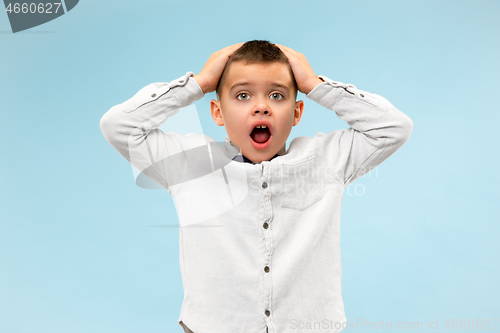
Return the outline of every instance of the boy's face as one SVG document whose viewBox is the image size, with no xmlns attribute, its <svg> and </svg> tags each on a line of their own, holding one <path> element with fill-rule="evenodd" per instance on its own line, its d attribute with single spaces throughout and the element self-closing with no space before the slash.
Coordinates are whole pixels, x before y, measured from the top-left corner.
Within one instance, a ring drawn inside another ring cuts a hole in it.
<svg viewBox="0 0 500 333">
<path fill-rule="evenodd" d="M 217 125 L 225 127 L 231 142 L 239 147 L 243 155 L 252 161 L 258 163 L 269 160 L 284 147 L 293 126 L 299 123 L 303 109 L 303 101 L 295 101 L 295 94 L 293 80 L 291 76 L 289 66 L 283 63 L 253 64 L 248 64 L 241 62 L 233 62 L 230 66 L 223 84 L 220 101 L 211 100 L 211 110 L 212 116 Z M 267 129 L 255 129 L 255 126 L 265 125 Z"/>
</svg>

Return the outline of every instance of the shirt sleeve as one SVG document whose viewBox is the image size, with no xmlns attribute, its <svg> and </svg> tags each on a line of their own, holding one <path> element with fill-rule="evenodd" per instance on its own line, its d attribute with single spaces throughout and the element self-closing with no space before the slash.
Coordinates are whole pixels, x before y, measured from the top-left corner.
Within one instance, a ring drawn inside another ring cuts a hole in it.
<svg viewBox="0 0 500 333">
<path fill-rule="evenodd" d="M 143 88 L 127 101 L 114 106 L 104 114 L 100 121 L 100 128 L 106 140 L 131 164 L 170 192 L 169 183 L 173 182 L 175 177 L 179 177 L 183 169 L 183 158 L 173 158 L 174 156 L 181 157 L 183 152 L 200 145 L 199 141 L 203 139 L 201 135 L 189 135 L 185 136 L 175 133 L 165 133 L 158 128 L 163 123 L 170 117 L 175 115 L 181 109 L 202 98 L 204 94 L 194 78 L 192 72 L 188 72 L 182 77 L 169 83 L 153 83 Z M 165 163 L 168 158 L 170 163 Z"/>
<path fill-rule="evenodd" d="M 319 76 L 325 81 L 318 85 L 306 96 L 323 106 L 335 112 L 340 119 L 347 122 L 351 128 L 336 130 L 326 134 L 320 132 L 316 134 L 314 138 L 318 143 L 320 153 L 328 166 L 335 170 L 338 177 L 345 187 L 380 164 L 406 143 L 410 136 L 413 128 L 413 122 L 409 117 L 397 109 L 387 100 L 381 96 L 357 89 L 354 85 L 331 80 L 324 76 Z"/>
</svg>

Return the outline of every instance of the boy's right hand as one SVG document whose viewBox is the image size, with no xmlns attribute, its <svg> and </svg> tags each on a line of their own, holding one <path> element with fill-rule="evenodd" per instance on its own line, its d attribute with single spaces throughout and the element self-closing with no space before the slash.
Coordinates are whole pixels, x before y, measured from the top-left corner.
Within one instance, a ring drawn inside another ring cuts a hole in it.
<svg viewBox="0 0 500 333">
<path fill-rule="evenodd" d="M 199 74 L 195 75 L 194 78 L 202 90 L 204 94 L 212 92 L 216 89 L 218 83 L 227 62 L 229 58 L 243 43 L 237 43 L 224 48 L 218 51 L 213 53 L 208 60 Z"/>
</svg>

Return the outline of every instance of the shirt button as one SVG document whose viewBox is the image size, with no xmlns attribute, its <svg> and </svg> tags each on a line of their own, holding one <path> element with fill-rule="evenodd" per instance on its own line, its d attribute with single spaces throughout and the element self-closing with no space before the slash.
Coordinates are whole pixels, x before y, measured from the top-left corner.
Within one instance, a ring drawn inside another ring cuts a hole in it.
<svg viewBox="0 0 500 333">
<path fill-rule="evenodd" d="M 263 224 L 263 228 L 265 229 L 268 229 L 269 224 L 266 222 Z"/>
<path fill-rule="evenodd" d="M 268 266 L 265 266 L 264 270 L 266 273 L 270 271 L 268 270 L 270 270 Z"/>
<path fill-rule="evenodd" d="M 266 310 L 265 313 L 266 316 L 270 316 L 270 311 L 268 310 Z"/>
<path fill-rule="evenodd" d="M 267 182 L 263 182 L 262 184 L 262 188 L 265 188 L 263 189 L 267 188 L 268 185 Z"/>
<path fill-rule="evenodd" d="M 154 93 L 150 96 L 154 98 L 155 96 L 156 98 L 156 94 Z"/>
</svg>

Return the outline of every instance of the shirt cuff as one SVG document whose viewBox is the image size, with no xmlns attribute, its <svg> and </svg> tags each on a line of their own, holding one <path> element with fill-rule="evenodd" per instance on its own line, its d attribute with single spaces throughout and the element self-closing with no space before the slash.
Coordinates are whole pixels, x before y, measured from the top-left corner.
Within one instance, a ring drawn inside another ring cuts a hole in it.
<svg viewBox="0 0 500 333">
<path fill-rule="evenodd" d="M 185 75 L 173 81 L 168 84 L 169 88 L 172 89 L 178 87 L 183 87 L 183 89 L 175 89 L 175 95 L 177 99 L 181 105 L 185 106 L 189 105 L 195 101 L 201 99 L 204 95 L 202 90 L 194 78 L 193 79 L 194 73 L 192 72 L 187 72 Z"/>
<path fill-rule="evenodd" d="M 327 77 L 322 75 L 317 76 L 324 81 L 312 89 L 306 96 L 319 104 L 324 106 L 328 108 L 332 107 L 342 95 L 343 92 L 347 89 L 349 85 L 343 83 L 338 81 L 334 81 Z M 333 88 L 343 88 L 341 89 L 331 89 Z"/>
<path fill-rule="evenodd" d="M 171 96 L 172 93 L 181 105 L 180 107 L 184 107 L 203 97 L 204 95 L 196 80 L 190 77 L 194 76 L 193 72 L 187 72 L 185 75 L 175 80 L 168 83 L 164 82 L 152 83 L 143 88 L 130 99 L 123 103 L 122 102 L 124 113 L 132 112 L 143 106 L 160 99 L 164 96 Z M 173 88 L 175 92 L 170 92 Z"/>
</svg>

